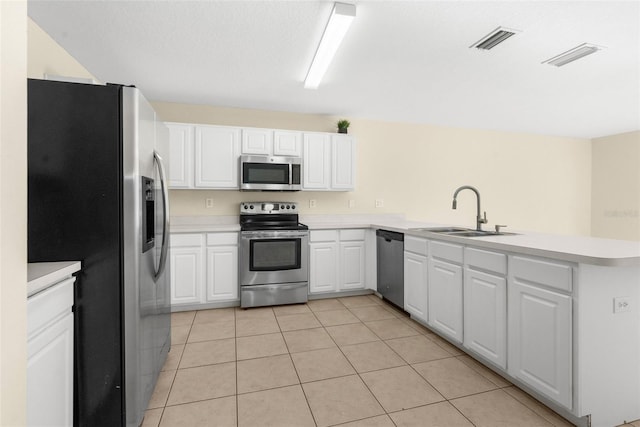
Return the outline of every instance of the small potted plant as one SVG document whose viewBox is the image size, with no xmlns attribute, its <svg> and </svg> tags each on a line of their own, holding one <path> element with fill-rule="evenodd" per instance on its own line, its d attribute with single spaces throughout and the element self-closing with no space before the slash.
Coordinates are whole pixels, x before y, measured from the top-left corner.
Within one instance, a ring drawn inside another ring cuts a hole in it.
<svg viewBox="0 0 640 427">
<path fill-rule="evenodd" d="M 338 132 L 338 133 L 342 133 L 347 134 L 348 132 L 348 127 L 350 126 L 350 122 L 348 120 L 342 119 L 337 122 Z"/>
</svg>

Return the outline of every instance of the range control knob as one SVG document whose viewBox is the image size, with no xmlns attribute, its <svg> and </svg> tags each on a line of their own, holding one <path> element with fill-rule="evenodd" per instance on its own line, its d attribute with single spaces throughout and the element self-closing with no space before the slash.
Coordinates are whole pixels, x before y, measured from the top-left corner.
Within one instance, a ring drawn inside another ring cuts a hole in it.
<svg viewBox="0 0 640 427">
<path fill-rule="evenodd" d="M 250 205 L 250 209 L 254 210 L 252 209 L 254 209 L 254 205 Z"/>
<path fill-rule="evenodd" d="M 285 209 L 285 206 L 284 205 L 280 205 L 280 209 Z"/>
</svg>

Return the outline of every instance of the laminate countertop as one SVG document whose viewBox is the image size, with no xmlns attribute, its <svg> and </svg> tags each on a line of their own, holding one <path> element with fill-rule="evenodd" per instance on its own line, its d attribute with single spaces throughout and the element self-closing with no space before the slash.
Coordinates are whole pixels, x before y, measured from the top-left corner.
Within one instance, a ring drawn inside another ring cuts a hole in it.
<svg viewBox="0 0 640 427">
<path fill-rule="evenodd" d="M 442 224 L 425 221 L 405 220 L 402 215 L 300 215 L 300 222 L 308 225 L 310 230 L 364 228 L 390 230 L 410 235 L 476 247 L 543 257 L 572 262 L 604 266 L 640 266 L 640 241 L 619 240 L 580 236 L 546 234 L 515 230 L 505 230 L 516 234 L 504 235 L 491 235 L 479 237 L 471 237 L 453 236 L 421 230 L 421 228 L 448 227 L 452 224 Z M 180 217 L 172 218 L 171 232 L 186 233 L 211 232 L 236 232 L 240 230 L 236 215 L 227 217 Z M 453 225 L 465 228 L 470 228 L 464 225 Z"/>
<path fill-rule="evenodd" d="M 66 277 L 71 275 L 81 269 L 81 261 L 64 261 L 62 262 L 51 262 L 29 263 L 27 271 L 27 298 L 50 287 Z"/>
</svg>

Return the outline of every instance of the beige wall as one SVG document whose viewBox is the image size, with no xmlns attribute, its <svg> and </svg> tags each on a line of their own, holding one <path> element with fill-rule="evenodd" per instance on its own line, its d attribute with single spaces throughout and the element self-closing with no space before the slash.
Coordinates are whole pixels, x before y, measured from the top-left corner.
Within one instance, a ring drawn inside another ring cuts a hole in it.
<svg viewBox="0 0 640 427">
<path fill-rule="evenodd" d="M 592 144 L 592 175 L 593 179 L 592 192 L 592 236 L 631 240 L 640 240 L 640 131 L 593 139 Z"/>
<path fill-rule="evenodd" d="M 26 263 L 27 259 L 26 242 L 27 207 L 27 154 L 26 99 L 27 1 L 0 1 L 0 426 L 18 426 L 26 424 Z"/>
<path fill-rule="evenodd" d="M 424 125 L 353 119 L 349 133 L 357 137 L 357 186 L 354 192 L 251 193 L 235 191 L 171 190 L 172 215 L 235 215 L 240 201 L 261 199 L 299 201 L 302 213 L 312 214 L 341 213 L 405 213 L 408 218 L 430 220 L 471 226 L 475 224 L 475 198 L 471 192 L 460 193 L 458 211 L 451 210 L 452 194 L 457 187 L 467 184 L 476 186 L 482 194 L 482 208 L 487 211 L 489 225 L 506 224 L 515 229 L 586 235 L 590 234 L 590 214 L 591 149 L 589 140 L 489 131 L 448 128 Z M 321 131 L 335 131 L 336 117 L 165 103 L 156 102 L 154 106 L 165 121 L 169 121 Z M 214 208 L 205 208 L 205 198 L 214 198 Z M 317 199 L 317 208 L 308 208 L 308 199 Z M 384 200 L 384 208 L 375 208 L 375 199 Z M 355 200 L 356 207 L 348 208 L 349 200 Z"/>
<path fill-rule="evenodd" d="M 27 24 L 28 50 L 27 72 L 29 78 L 43 79 L 45 74 L 60 76 L 83 78 L 87 78 L 97 80 L 92 74 L 56 42 L 32 20 L 28 17 Z"/>
</svg>

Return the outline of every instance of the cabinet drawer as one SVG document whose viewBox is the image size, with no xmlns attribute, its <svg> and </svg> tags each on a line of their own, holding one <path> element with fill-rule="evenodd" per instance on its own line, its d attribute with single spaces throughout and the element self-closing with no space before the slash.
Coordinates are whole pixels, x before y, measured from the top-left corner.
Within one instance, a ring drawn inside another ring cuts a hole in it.
<svg viewBox="0 0 640 427">
<path fill-rule="evenodd" d="M 436 241 L 430 241 L 430 252 L 432 257 L 443 259 L 452 262 L 461 264 L 463 261 L 463 246 Z"/>
<path fill-rule="evenodd" d="M 339 230 L 339 236 L 341 241 L 361 241 L 365 240 L 365 229 L 354 229 L 352 230 Z"/>
<path fill-rule="evenodd" d="M 505 254 L 467 247 L 465 249 L 464 258 L 467 265 L 473 267 L 480 269 L 497 273 L 505 276 L 507 269 L 507 259 Z"/>
<path fill-rule="evenodd" d="M 203 234 L 171 234 L 171 247 L 182 247 L 201 246 L 203 243 Z"/>
<path fill-rule="evenodd" d="M 572 270 L 571 266 L 543 259 L 526 258 L 519 256 L 512 256 L 510 263 L 510 276 L 533 283 L 569 292 L 572 290 Z"/>
<path fill-rule="evenodd" d="M 338 239 L 338 230 L 311 230 L 310 233 L 309 240 L 310 242 L 337 241 Z"/>
<path fill-rule="evenodd" d="M 207 246 L 220 245 L 238 245 L 238 237 L 237 233 L 207 233 Z"/>
<path fill-rule="evenodd" d="M 428 244 L 426 239 L 422 238 L 405 235 L 404 242 L 404 250 L 410 252 L 426 256 L 428 253 Z"/>
</svg>

